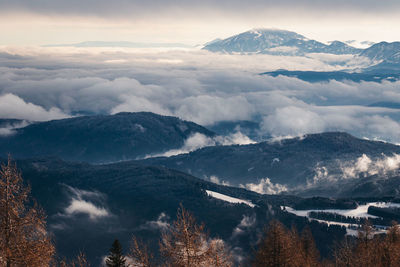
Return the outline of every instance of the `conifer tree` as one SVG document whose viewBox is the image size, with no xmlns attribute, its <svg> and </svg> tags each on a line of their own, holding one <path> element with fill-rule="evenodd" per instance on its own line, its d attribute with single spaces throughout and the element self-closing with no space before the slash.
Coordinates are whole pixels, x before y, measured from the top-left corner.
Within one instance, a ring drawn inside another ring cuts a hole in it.
<svg viewBox="0 0 400 267">
<path fill-rule="evenodd" d="M 126 260 L 124 256 L 123 257 L 122 247 L 119 241 L 116 239 L 113 243 L 111 248 L 110 249 L 110 253 L 106 259 L 106 263 L 107 267 L 126 267 Z"/>
<path fill-rule="evenodd" d="M 7 267 L 16 266 L 29 266 L 36 267 L 49 266 L 55 250 L 50 238 L 46 230 L 46 222 L 44 212 L 39 208 L 37 204 L 30 205 L 30 188 L 24 185 L 22 177 L 16 166 L 9 157 L 7 165 L 1 165 L 0 176 L 0 264 Z"/>
</svg>

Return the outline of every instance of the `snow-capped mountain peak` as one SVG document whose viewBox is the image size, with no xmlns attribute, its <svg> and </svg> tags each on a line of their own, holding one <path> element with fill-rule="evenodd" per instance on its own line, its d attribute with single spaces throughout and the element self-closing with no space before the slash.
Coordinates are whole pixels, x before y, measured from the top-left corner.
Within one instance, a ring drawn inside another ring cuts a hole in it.
<svg viewBox="0 0 400 267">
<path fill-rule="evenodd" d="M 287 55 L 303 55 L 307 53 L 321 53 L 344 54 L 359 54 L 361 51 L 342 42 L 336 41 L 333 42 L 329 45 L 324 44 L 315 40 L 309 39 L 304 36 L 294 32 L 285 30 L 275 29 L 256 28 L 251 30 L 238 34 L 220 41 L 205 45 L 204 49 L 214 52 L 233 53 L 255 53 Z"/>
</svg>

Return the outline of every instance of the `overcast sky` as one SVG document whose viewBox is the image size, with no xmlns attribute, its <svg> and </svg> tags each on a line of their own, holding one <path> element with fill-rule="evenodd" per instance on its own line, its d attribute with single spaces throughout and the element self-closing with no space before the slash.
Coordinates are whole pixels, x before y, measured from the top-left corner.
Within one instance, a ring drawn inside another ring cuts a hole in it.
<svg viewBox="0 0 400 267">
<path fill-rule="evenodd" d="M 0 45 L 35 45 L 78 42 L 92 40 L 151 42 L 179 42 L 189 44 L 201 44 L 218 37 L 226 37 L 253 28 L 266 27 L 292 30 L 311 38 L 326 42 L 335 39 L 344 41 L 355 39 L 359 41 L 391 41 L 400 40 L 400 32 L 394 29 L 400 24 L 400 1 L 396 0 L 334 0 L 286 0 L 282 1 L 262 0 L 205 0 L 201 1 L 187 0 L 112 0 L 0 0 Z"/>
</svg>

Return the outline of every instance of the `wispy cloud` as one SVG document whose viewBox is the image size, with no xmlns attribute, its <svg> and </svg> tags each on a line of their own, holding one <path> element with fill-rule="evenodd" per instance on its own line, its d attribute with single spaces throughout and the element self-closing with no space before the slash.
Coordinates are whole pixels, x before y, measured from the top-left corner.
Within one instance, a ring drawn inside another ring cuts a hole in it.
<svg viewBox="0 0 400 267">
<path fill-rule="evenodd" d="M 278 183 L 272 183 L 269 178 L 264 178 L 260 180 L 258 184 L 254 183 L 248 183 L 244 185 L 241 184 L 240 186 L 249 190 L 252 191 L 256 192 L 260 194 L 272 194 L 270 195 L 279 194 L 288 191 L 288 188 L 284 185 L 282 185 Z"/>
<path fill-rule="evenodd" d="M 3 125 L 0 126 L 0 136 L 9 136 L 15 134 L 16 129 L 25 127 L 30 124 L 29 123 L 29 122 L 25 120 L 21 121 L 19 121 L 11 123 L 7 123 Z"/>
<path fill-rule="evenodd" d="M 169 221 L 170 219 L 170 218 L 166 213 L 162 212 L 158 217 L 156 220 L 146 222 L 146 223 L 141 226 L 140 225 L 140 229 L 157 230 L 166 230 L 170 225 Z"/>
<path fill-rule="evenodd" d="M 72 187 L 66 185 L 66 187 L 70 193 L 70 202 L 61 215 L 61 216 L 65 216 L 69 217 L 80 214 L 84 214 L 88 216 L 92 220 L 96 220 L 101 218 L 111 216 L 110 212 L 104 207 L 101 205 L 104 201 L 105 196 L 99 192 L 93 191 L 89 191 L 76 188 Z"/>
<path fill-rule="evenodd" d="M 235 238 L 239 235 L 245 234 L 248 230 L 255 226 L 256 222 L 256 215 L 250 216 L 243 215 L 243 217 L 239 224 L 235 227 L 232 234 L 231 239 Z"/>
<path fill-rule="evenodd" d="M 69 206 L 65 209 L 65 213 L 68 215 L 82 214 L 86 214 L 88 215 L 90 219 L 94 220 L 98 218 L 109 216 L 109 214 L 105 208 L 95 206 L 93 203 L 80 199 L 72 199 L 72 200 Z"/>
<path fill-rule="evenodd" d="M 156 157 L 168 157 L 176 155 L 188 153 L 204 147 L 220 145 L 243 145 L 255 143 L 255 142 L 245 135 L 240 132 L 236 132 L 232 134 L 227 136 L 221 136 L 209 137 L 203 134 L 199 133 L 195 133 L 190 136 L 185 140 L 184 144 L 181 148 L 177 149 L 173 149 L 159 154 L 154 154 L 146 156 L 145 158 Z"/>
</svg>

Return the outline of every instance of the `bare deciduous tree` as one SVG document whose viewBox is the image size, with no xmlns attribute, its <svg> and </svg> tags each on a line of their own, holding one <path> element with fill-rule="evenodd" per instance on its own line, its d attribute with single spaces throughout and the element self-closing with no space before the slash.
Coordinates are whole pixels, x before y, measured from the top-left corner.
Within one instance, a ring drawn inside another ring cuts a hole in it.
<svg viewBox="0 0 400 267">
<path fill-rule="evenodd" d="M 0 172 L 0 263 L 5 266 L 25 266 L 40 267 L 49 265 L 55 250 L 50 238 L 46 230 L 46 218 L 43 210 L 39 208 L 37 204 L 30 206 L 29 203 L 30 188 L 24 185 L 22 177 L 16 166 L 9 157 L 7 165 L 2 164 Z"/>
<path fill-rule="evenodd" d="M 130 261 L 129 266 L 134 267 L 150 267 L 154 266 L 152 260 L 153 260 L 153 256 L 148 252 L 148 250 L 147 246 L 137 240 L 136 237 L 133 237 L 131 243 L 130 251 L 129 252 L 128 257 Z"/>
<path fill-rule="evenodd" d="M 319 261 L 319 254 L 314 242 L 310 229 L 304 229 L 302 235 L 300 236 L 295 228 L 292 228 L 289 232 L 284 225 L 277 221 L 272 221 L 270 224 L 268 229 L 266 229 L 265 234 L 259 245 L 254 262 L 254 266 L 271 267 L 316 267 L 321 265 Z"/>
<path fill-rule="evenodd" d="M 335 262 L 337 267 L 355 267 L 392 266 L 399 266 L 400 262 L 400 230 L 399 225 L 395 224 L 387 230 L 386 236 L 378 235 L 374 235 L 372 227 L 368 222 L 358 231 L 357 239 L 351 243 L 347 240 L 337 250 L 335 254 Z"/>
<path fill-rule="evenodd" d="M 58 265 L 58 266 L 63 267 L 90 267 L 90 265 L 86 257 L 85 253 L 81 252 L 80 252 L 75 259 L 70 262 L 69 262 L 65 259 L 60 261 L 60 262 Z"/>
<path fill-rule="evenodd" d="M 232 266 L 232 258 L 231 254 L 227 251 L 224 241 L 220 239 L 214 239 L 209 242 L 209 254 L 208 258 L 209 264 L 208 266 L 221 267 L 227 267 Z"/>
<path fill-rule="evenodd" d="M 162 234 L 162 239 L 160 242 L 160 251 L 167 266 L 181 267 L 220 266 L 231 266 L 230 257 L 224 246 L 224 243 L 216 240 L 210 240 L 204 229 L 204 225 L 198 225 L 196 222 L 194 217 L 181 206 L 178 210 L 177 219 L 169 229 Z"/>
</svg>

